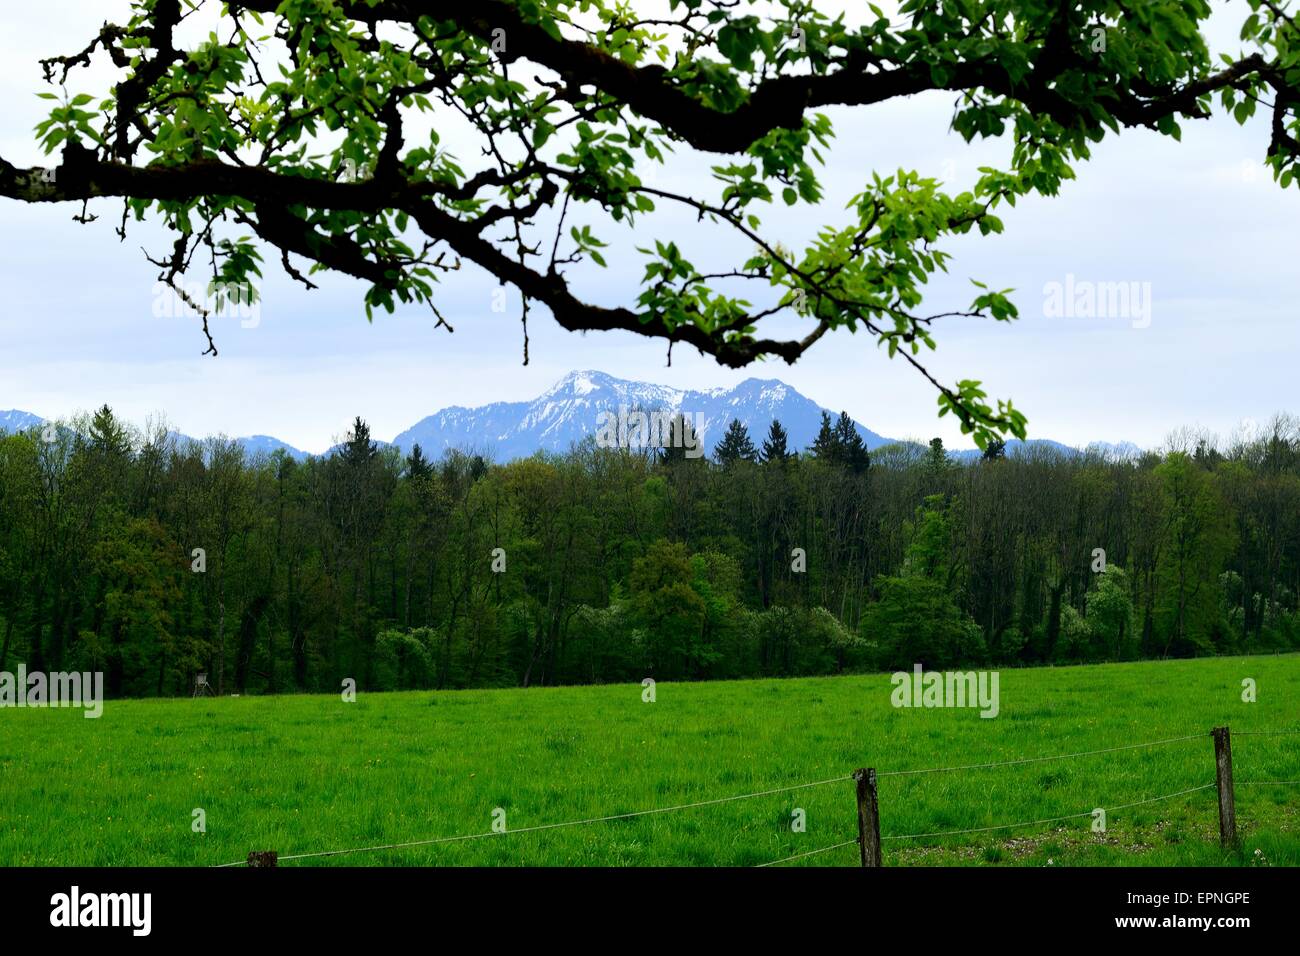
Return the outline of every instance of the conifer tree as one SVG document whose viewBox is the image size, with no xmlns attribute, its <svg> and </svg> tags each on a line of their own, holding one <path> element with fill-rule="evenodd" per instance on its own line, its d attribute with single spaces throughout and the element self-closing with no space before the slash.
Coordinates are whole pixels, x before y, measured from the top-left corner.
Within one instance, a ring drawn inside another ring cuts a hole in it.
<svg viewBox="0 0 1300 956">
<path fill-rule="evenodd" d="M 420 446 L 417 442 L 413 447 L 411 452 L 406 459 L 407 476 L 413 480 L 418 481 L 428 477 L 432 472 L 432 465 L 424 455 Z"/>
<path fill-rule="evenodd" d="M 738 419 L 733 419 L 729 424 L 724 437 L 717 447 L 715 454 L 718 464 L 728 467 L 741 460 L 753 462 L 757 459 L 757 452 L 751 440 L 746 426 Z"/>
<path fill-rule="evenodd" d="M 835 435 L 840 461 L 856 474 L 864 473 L 869 465 L 869 454 L 865 444 L 855 424 L 846 411 L 842 411 L 835 428 Z"/>
<path fill-rule="evenodd" d="M 765 463 L 770 462 L 784 463 L 793 457 L 788 447 L 788 436 L 786 431 L 779 420 L 774 419 L 770 425 L 768 434 L 762 445 L 760 453 L 760 460 Z"/>
<path fill-rule="evenodd" d="M 1006 444 L 1005 440 L 999 439 L 992 439 L 985 448 L 982 454 L 983 460 L 988 461 L 1001 460 L 1006 458 Z"/>
<path fill-rule="evenodd" d="M 833 463 L 839 459 L 839 446 L 829 414 L 823 410 L 821 414 L 820 430 L 809 449 L 810 454 L 817 459 Z"/>
<path fill-rule="evenodd" d="M 701 458 L 702 454 L 700 439 L 687 416 L 677 412 L 672 417 L 668 432 L 660 437 L 661 445 L 659 453 L 659 460 L 664 463 Z"/>
</svg>

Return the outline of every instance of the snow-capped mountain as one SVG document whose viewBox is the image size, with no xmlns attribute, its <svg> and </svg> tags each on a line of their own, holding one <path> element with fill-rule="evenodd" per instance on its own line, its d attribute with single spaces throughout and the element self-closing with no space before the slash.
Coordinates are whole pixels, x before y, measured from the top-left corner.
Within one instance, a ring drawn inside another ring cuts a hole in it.
<svg viewBox="0 0 1300 956">
<path fill-rule="evenodd" d="M 733 418 L 742 421 L 756 445 L 760 444 L 774 418 L 787 429 L 789 448 L 800 451 L 812 442 L 820 425 L 822 407 L 778 380 L 748 379 L 731 389 L 687 390 L 619 379 L 598 371 L 574 371 L 533 401 L 495 403 L 477 408 L 451 407 L 429 416 L 395 437 L 393 443 L 407 453 L 417 442 L 428 456 L 437 457 L 448 447 L 475 450 L 500 462 L 533 454 L 536 450 L 561 451 L 599 432 L 607 414 L 618 415 L 621 411 L 664 411 L 687 415 L 710 454 Z M 858 423 L 857 429 L 869 449 L 890 441 Z"/>
<path fill-rule="evenodd" d="M 620 379 L 599 371 L 574 371 L 532 401 L 500 402 L 473 408 L 454 406 L 435 412 L 396 436 L 391 443 L 406 454 L 418 443 L 428 458 L 436 459 L 451 448 L 478 454 L 500 463 L 534 454 L 538 450 L 561 452 L 600 433 L 608 415 L 617 417 L 621 411 L 682 413 L 687 416 L 711 456 L 733 418 L 745 425 L 755 446 L 760 446 L 773 420 L 779 420 L 787 431 L 789 450 L 802 452 L 811 445 L 819 428 L 823 410 L 837 420 L 839 410 L 821 406 L 778 380 L 750 378 L 731 388 L 691 390 Z M 284 451 L 297 460 L 307 459 L 308 453 L 269 435 L 236 438 L 250 457 Z M 0 411 L 0 432 L 13 432 L 41 425 L 46 420 L 23 410 Z M 1077 450 L 1046 438 L 1007 442 L 1006 454 L 1017 455 L 1039 447 L 1073 455 Z M 1137 457 L 1142 451 L 1130 442 L 1094 442 L 1087 449 L 1117 457 Z M 858 433 L 871 451 L 894 442 L 855 422 Z M 950 456 L 963 462 L 980 457 L 976 449 L 949 449 Z M 179 433 L 173 433 L 179 445 L 195 439 Z"/>
<path fill-rule="evenodd" d="M 42 424 L 44 420 L 38 416 L 21 410 L 0 411 L 0 432 L 15 433 Z"/>
</svg>

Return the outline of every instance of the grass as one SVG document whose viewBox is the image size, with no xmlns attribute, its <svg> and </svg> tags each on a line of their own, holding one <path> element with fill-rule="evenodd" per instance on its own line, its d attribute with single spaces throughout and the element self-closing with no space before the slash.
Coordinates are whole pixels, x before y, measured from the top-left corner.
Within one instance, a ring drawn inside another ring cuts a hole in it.
<svg viewBox="0 0 1300 956">
<path fill-rule="evenodd" d="M 1300 780 L 1300 736 L 1246 736 L 1241 732 L 1300 728 L 1300 657 L 1292 655 L 1001 671 L 1001 712 L 983 720 L 974 709 L 894 709 L 888 675 L 694 684 L 659 684 L 655 703 L 644 703 L 640 685 L 513 690 L 363 694 L 352 704 L 332 695 L 108 702 L 98 721 L 69 709 L 0 709 L 0 865 L 207 865 L 240 861 L 252 849 L 274 849 L 285 855 L 488 832 L 497 807 L 511 829 L 666 807 L 846 776 L 863 764 L 884 772 L 1086 751 L 1200 733 L 1205 737 L 1153 748 L 984 770 L 881 778 L 879 788 L 883 836 L 998 826 L 1114 807 L 1214 782 L 1212 726 L 1232 726 L 1238 817 L 1244 848 L 1240 855 L 1219 850 L 1214 789 L 1110 813 L 1106 834 L 1091 833 L 1089 817 L 985 834 L 885 842 L 885 865 L 1300 865 L 1300 786 L 1244 786 L 1247 781 Z M 289 865 L 755 865 L 855 838 L 853 783 L 845 782 L 662 814 L 455 843 L 300 861 Z M 857 850 L 849 846 L 787 865 L 855 865 Z M 1242 679 L 1258 683 L 1258 703 L 1241 702 Z M 206 813 L 206 833 L 191 829 L 196 807 Z M 790 829 L 795 809 L 805 811 L 806 832 Z"/>
</svg>

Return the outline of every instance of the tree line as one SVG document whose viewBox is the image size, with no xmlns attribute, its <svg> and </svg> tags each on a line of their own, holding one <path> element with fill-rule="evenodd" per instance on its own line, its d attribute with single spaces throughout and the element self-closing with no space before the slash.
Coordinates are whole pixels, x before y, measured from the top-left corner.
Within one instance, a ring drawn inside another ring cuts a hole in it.
<svg viewBox="0 0 1300 956">
<path fill-rule="evenodd" d="M 336 691 L 347 677 L 366 689 L 442 688 L 826 674 L 877 669 L 1084 662 L 1300 648 L 1300 426 L 1281 415 L 1262 434 L 1223 446 L 1206 437 L 1176 436 L 1163 451 L 1125 457 L 1024 445 L 1012 456 L 996 442 L 977 461 L 957 462 L 939 440 L 867 450 L 848 416 L 827 417 L 809 449 L 793 449 L 779 421 L 757 440 L 733 420 L 711 458 L 690 458 L 677 447 L 641 452 L 583 444 L 503 464 L 453 449 L 436 459 L 376 443 L 359 417 L 341 445 L 324 456 L 250 455 L 234 439 L 180 440 L 162 423 L 135 430 L 105 406 L 88 417 L 0 437 L 0 670 L 102 670 L 111 696 L 188 695 L 203 672 L 219 694 Z"/>
</svg>

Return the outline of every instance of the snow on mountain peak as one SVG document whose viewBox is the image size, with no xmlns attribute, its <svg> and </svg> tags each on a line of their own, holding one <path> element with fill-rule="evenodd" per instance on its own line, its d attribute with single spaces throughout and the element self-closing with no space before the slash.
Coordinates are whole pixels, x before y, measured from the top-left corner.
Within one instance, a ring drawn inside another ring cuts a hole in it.
<svg viewBox="0 0 1300 956">
<path fill-rule="evenodd" d="M 592 370 L 575 370 L 566 374 L 541 396 L 543 398 L 560 394 L 586 395 L 608 385 L 612 382 L 617 381 L 604 373 Z"/>
<path fill-rule="evenodd" d="M 496 403 L 475 409 L 442 410 L 395 437 L 394 444 L 406 451 L 416 442 L 429 452 L 455 447 L 482 448 L 485 435 L 498 462 L 530 455 L 539 450 L 560 452 L 597 434 L 605 413 L 666 411 L 690 416 L 709 451 L 723 436 L 731 419 L 744 423 L 756 445 L 762 441 L 774 419 L 780 420 L 789 434 L 791 447 L 802 448 L 811 442 L 820 424 L 821 407 L 780 381 L 751 378 L 735 386 L 694 390 L 620 379 L 596 370 L 571 371 L 534 401 Z M 886 439 L 858 425 L 869 449 L 885 443 Z"/>
<path fill-rule="evenodd" d="M 790 449 L 800 450 L 810 445 L 820 426 L 822 411 L 838 417 L 838 409 L 824 408 L 778 379 L 748 378 L 735 386 L 693 390 L 621 379 L 596 370 L 574 370 L 532 401 L 503 401 L 477 407 L 449 406 L 428 416 L 395 437 L 392 444 L 407 454 L 417 442 L 431 458 L 452 447 L 488 455 L 500 463 L 539 452 L 565 452 L 573 445 L 592 439 L 600 429 L 605 413 L 656 412 L 682 413 L 690 418 L 710 454 L 733 419 L 742 422 L 756 447 L 762 443 L 773 420 L 779 420 L 787 431 Z M 235 439 L 249 455 L 273 453 L 281 449 L 299 460 L 308 455 L 271 436 L 255 435 Z M 45 421 L 38 416 L 18 410 L 0 411 L 0 433 L 21 431 Z M 1136 457 L 1142 451 L 1130 442 L 1094 442 L 1088 449 L 1121 457 Z M 856 424 L 868 448 L 873 450 L 892 441 Z M 1008 441 L 1008 453 L 1024 444 L 1052 446 L 1069 452 L 1064 445 L 1040 439 L 1028 442 Z M 978 450 L 952 450 L 958 458 L 979 457 Z M 193 440 L 176 432 L 177 441 Z"/>
</svg>

